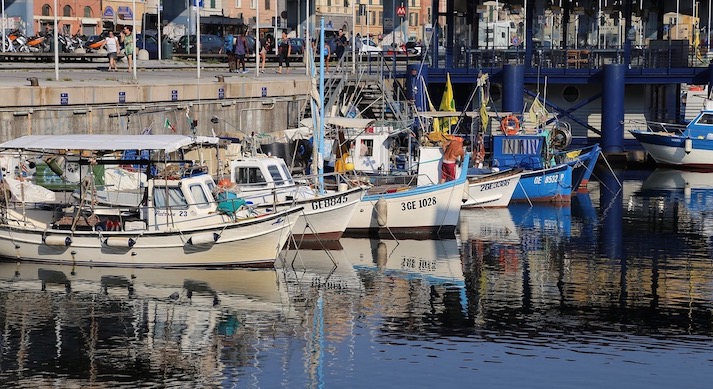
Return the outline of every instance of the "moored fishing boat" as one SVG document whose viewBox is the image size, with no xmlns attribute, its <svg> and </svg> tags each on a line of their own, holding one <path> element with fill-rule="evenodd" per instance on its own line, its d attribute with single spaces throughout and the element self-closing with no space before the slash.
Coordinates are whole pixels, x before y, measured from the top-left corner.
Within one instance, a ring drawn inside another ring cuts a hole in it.
<svg viewBox="0 0 713 389">
<path fill-rule="evenodd" d="M 298 242 L 311 241 L 338 240 L 343 234 L 365 191 L 362 187 L 352 187 L 335 185 L 337 189 L 321 191 L 308 185 L 296 183 L 289 171 L 283 159 L 271 157 L 253 157 L 230 160 L 230 175 L 232 182 L 236 183 L 241 198 L 254 204 L 260 209 L 271 210 L 282 210 L 297 206 L 303 207 L 292 229 L 293 235 Z"/>
<path fill-rule="evenodd" d="M 394 235 L 408 237 L 417 236 L 436 236 L 445 237 L 454 235 L 458 220 L 467 178 L 467 169 L 460 169 L 457 179 L 443 183 L 432 183 L 413 186 L 405 185 L 393 185 L 377 186 L 370 188 L 362 199 L 357 210 L 348 224 L 347 233 L 351 235 L 387 236 Z M 466 155 L 462 165 L 467 166 L 470 157 Z"/>
<path fill-rule="evenodd" d="M 647 129 L 637 130 L 629 131 L 640 143 L 657 164 L 667 166 L 672 166 L 690 169 L 713 171 L 713 102 L 707 102 L 703 110 L 685 127 L 662 123 L 647 123 Z"/>
<path fill-rule="evenodd" d="M 239 207 L 231 200 L 217 202 L 213 194 L 216 184 L 211 176 L 189 166 L 189 161 L 181 158 L 184 149 L 196 145 L 195 138 L 177 135 L 132 136 L 126 135 L 63 135 L 58 136 L 26 136 L 1 144 L 0 149 L 20 155 L 38 154 L 74 155 L 81 164 L 102 164 L 104 156 L 111 155 L 110 163 L 115 164 L 114 153 L 126 150 L 152 150 L 152 155 L 144 164 L 163 167 L 156 175 L 148 179 L 142 203 L 136 207 L 103 207 L 86 197 L 73 204 L 44 201 L 28 201 L 22 191 L 13 191 L 6 180 L 0 220 L 0 255 L 21 260 L 93 265 L 113 265 L 137 267 L 230 266 L 271 266 L 290 234 L 290 229 L 301 209 L 293 208 L 278 212 L 260 212 L 247 207 Z M 89 177 L 81 182 L 90 182 L 94 179 Z"/>
</svg>

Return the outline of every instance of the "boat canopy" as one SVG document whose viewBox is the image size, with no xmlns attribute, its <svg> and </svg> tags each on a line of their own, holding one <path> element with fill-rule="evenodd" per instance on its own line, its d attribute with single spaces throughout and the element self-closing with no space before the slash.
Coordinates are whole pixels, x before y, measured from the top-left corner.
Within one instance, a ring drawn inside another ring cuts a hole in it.
<svg viewBox="0 0 713 389">
<path fill-rule="evenodd" d="M 119 151 L 130 150 L 161 150 L 167 153 L 173 152 L 192 145 L 206 144 L 214 145 L 219 143 L 219 139 L 215 137 L 208 137 L 202 136 L 194 137 L 182 135 L 114 135 L 92 134 L 73 134 L 69 135 L 33 135 L 25 136 L 0 144 L 0 149 L 11 150 L 32 150 L 36 151 L 59 150 Z"/>
</svg>

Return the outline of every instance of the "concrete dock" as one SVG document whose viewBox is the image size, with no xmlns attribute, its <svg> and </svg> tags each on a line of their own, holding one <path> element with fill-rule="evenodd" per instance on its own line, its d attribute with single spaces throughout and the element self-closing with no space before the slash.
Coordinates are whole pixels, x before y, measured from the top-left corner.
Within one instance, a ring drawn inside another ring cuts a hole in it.
<svg viewBox="0 0 713 389">
<path fill-rule="evenodd" d="M 311 86 L 302 63 L 293 63 L 290 74 L 277 74 L 275 64 L 270 64 L 264 73 L 255 74 L 255 63 L 248 64 L 249 74 L 229 73 L 227 63 L 211 62 L 201 63 L 200 76 L 195 62 L 163 60 L 139 61 L 137 77 L 127 70 L 127 63 L 119 63 L 119 72 L 107 72 L 108 63 L 59 63 L 59 79 L 55 77 L 54 63 L 0 63 L 0 139 L 5 140 L 28 134 L 77 133 L 113 133 L 120 131 L 139 133 L 149 128 L 155 133 L 174 131 L 164 124 L 169 121 L 178 133 L 191 133 L 194 129 L 189 125 L 192 120 L 198 120 L 197 130 L 201 133 L 222 132 L 264 133 L 295 126 L 307 102 Z M 214 115 L 222 118 L 217 126 L 209 121 Z"/>
</svg>

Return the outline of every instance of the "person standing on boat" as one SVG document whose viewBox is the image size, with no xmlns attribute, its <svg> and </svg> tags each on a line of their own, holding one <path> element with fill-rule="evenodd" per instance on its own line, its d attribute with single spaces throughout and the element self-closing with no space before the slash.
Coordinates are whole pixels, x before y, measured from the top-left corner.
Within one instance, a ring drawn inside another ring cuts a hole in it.
<svg viewBox="0 0 713 389">
<path fill-rule="evenodd" d="M 444 143 L 444 153 L 442 163 L 440 184 L 450 181 L 455 180 L 456 176 L 456 165 L 461 163 L 465 155 L 463 139 L 460 137 L 452 136 L 451 139 Z"/>
</svg>

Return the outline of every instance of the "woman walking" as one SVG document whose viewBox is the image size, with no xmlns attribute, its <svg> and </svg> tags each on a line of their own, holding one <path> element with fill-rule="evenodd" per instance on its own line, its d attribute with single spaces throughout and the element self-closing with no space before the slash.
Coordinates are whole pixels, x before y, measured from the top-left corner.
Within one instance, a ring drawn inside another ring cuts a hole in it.
<svg viewBox="0 0 713 389">
<path fill-rule="evenodd" d="M 269 34 L 265 37 L 260 53 L 262 64 L 260 72 L 264 73 L 265 69 L 266 59 L 267 54 L 273 49 L 273 45 L 272 38 Z"/>
<path fill-rule="evenodd" d="M 279 68 L 276 72 L 282 74 L 282 65 L 284 60 L 286 69 L 284 73 L 289 74 L 289 57 L 291 54 L 291 47 L 290 43 L 286 30 L 283 30 L 281 40 L 278 47 L 278 54 Z"/>
<path fill-rule="evenodd" d="M 108 36 L 106 37 L 102 46 L 107 52 L 107 56 L 109 60 L 109 64 L 108 71 L 118 71 L 116 62 L 119 45 L 119 42 L 113 31 L 109 31 Z"/>
<path fill-rule="evenodd" d="M 127 58 L 128 64 L 128 71 L 131 72 L 133 68 L 132 67 L 133 63 L 134 43 L 134 36 L 132 33 L 132 26 L 124 26 L 123 31 L 121 35 L 121 41 L 124 45 L 124 53 Z"/>
</svg>

